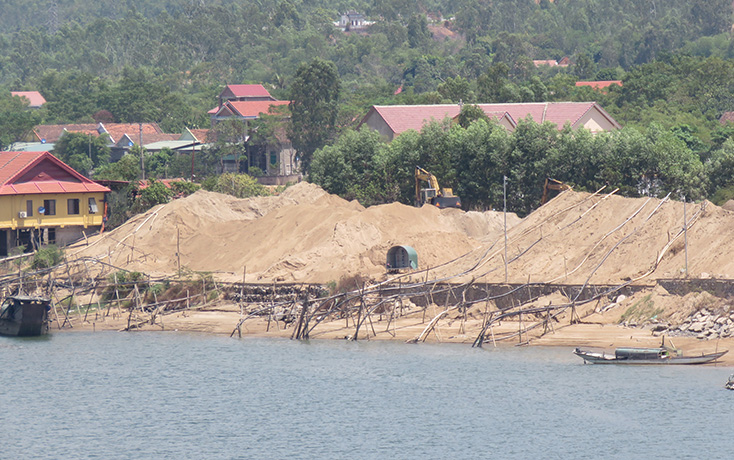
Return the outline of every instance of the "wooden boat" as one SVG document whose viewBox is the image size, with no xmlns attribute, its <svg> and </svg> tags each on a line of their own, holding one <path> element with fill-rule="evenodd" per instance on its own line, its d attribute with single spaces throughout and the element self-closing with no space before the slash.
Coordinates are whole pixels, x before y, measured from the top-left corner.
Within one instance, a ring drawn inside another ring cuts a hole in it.
<svg viewBox="0 0 734 460">
<path fill-rule="evenodd" d="M 638 365 L 661 364 L 703 364 L 715 361 L 729 351 L 727 350 L 706 354 L 691 356 L 683 356 L 681 350 L 671 347 L 665 346 L 665 338 L 663 338 L 663 342 L 660 347 L 654 348 L 617 348 L 613 353 L 584 350 L 576 348 L 573 353 L 584 359 L 584 363 L 599 364 L 625 364 Z"/>
<path fill-rule="evenodd" d="M 21 296 L 13 296 L 7 298 L 0 309 L 0 335 L 25 337 L 34 336 L 38 336 L 47 333 L 49 328 L 48 319 L 48 313 L 50 309 L 50 301 L 39 297 Z"/>
</svg>

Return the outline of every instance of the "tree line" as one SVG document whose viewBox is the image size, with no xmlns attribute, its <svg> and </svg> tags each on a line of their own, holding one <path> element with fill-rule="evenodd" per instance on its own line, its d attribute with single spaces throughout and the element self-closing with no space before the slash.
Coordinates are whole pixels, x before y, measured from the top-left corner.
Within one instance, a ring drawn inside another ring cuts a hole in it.
<svg viewBox="0 0 734 460">
<path fill-rule="evenodd" d="M 732 9 L 728 1 L 646 0 L 483 0 L 407 2 L 403 0 L 337 2 L 285 0 L 192 2 L 187 0 L 122 2 L 71 0 L 58 5 L 55 15 L 44 2 L 9 0 L 0 21 L 0 89 L 39 89 L 49 102 L 39 111 L 29 111 L 20 100 L 0 91 L 0 148 L 25 137 L 36 123 L 109 122 L 157 122 L 167 132 L 179 132 L 185 127 L 210 127 L 207 113 L 225 83 L 255 82 L 265 84 L 275 97 L 293 101 L 289 113 L 263 118 L 253 139 L 286 129 L 298 150 L 307 174 L 330 191 L 371 204 L 395 200 L 412 202 L 412 167 L 422 165 L 458 191 L 469 208 L 497 207 L 497 190 L 506 175 L 515 188 L 510 202 L 522 214 L 532 209 L 544 177 L 550 176 L 589 190 L 606 183 L 619 187 L 627 195 L 670 193 L 688 197 L 725 196 L 732 184 L 728 149 L 732 128 L 717 123 L 722 113 L 734 109 L 734 43 L 728 33 Z M 353 129 L 372 104 L 478 103 L 556 101 L 596 101 L 626 128 L 619 132 L 595 136 L 521 124 L 513 134 L 503 133 L 486 120 L 454 126 L 429 127 L 422 133 L 407 133 L 390 144 Z M 82 172 L 105 178 L 134 176 L 135 160 L 109 165 L 102 145 L 89 146 L 89 140 L 71 138 L 56 152 Z M 145 160 L 152 177 L 189 176 L 192 158 L 164 151 Z M 232 146 L 223 141 L 194 158 L 197 178 L 213 177 L 224 156 L 233 154 Z M 342 33 L 331 22 L 347 9 L 357 9 L 376 22 L 365 33 Z M 623 85 L 601 92 L 574 85 L 577 80 L 622 80 Z M 571 57 L 570 67 L 535 67 L 531 59 L 556 59 Z M 40 27 L 37 19 L 48 13 L 53 20 Z M 356 142 L 362 150 L 350 151 L 349 142 Z M 441 23 L 428 18 L 444 15 Z"/>
<path fill-rule="evenodd" d="M 420 166 L 434 174 L 442 187 L 452 187 L 466 209 L 501 209 L 504 201 L 503 182 L 507 178 L 507 208 L 523 216 L 540 206 L 545 178 L 553 178 L 573 186 L 575 190 L 592 192 L 606 186 L 609 191 L 618 188 L 622 196 L 664 196 L 670 193 L 674 199 L 699 200 L 731 184 L 731 173 L 734 166 L 734 141 L 729 139 L 710 153 L 705 161 L 687 145 L 678 133 L 655 124 L 643 131 L 632 128 L 595 134 L 583 129 L 573 130 L 568 126 L 560 131 L 553 123 L 538 124 L 530 120 L 520 120 L 514 133 L 483 116 L 463 125 L 447 121 L 430 123 L 421 132 L 407 131 L 388 144 L 375 130 L 367 129 L 346 131 L 334 144 L 315 151 L 310 174 L 311 179 L 328 191 L 349 199 L 356 199 L 366 205 L 397 201 L 413 205 L 415 198 L 414 166 Z"/>
</svg>

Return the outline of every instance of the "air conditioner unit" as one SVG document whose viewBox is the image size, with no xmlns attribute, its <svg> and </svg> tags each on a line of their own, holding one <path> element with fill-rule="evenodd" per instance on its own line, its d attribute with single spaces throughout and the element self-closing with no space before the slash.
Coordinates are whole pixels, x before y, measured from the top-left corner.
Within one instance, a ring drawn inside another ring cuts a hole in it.
<svg viewBox="0 0 734 460">
<path fill-rule="evenodd" d="M 20 211 L 18 214 L 19 218 L 27 218 L 27 212 L 25 211 Z"/>
</svg>

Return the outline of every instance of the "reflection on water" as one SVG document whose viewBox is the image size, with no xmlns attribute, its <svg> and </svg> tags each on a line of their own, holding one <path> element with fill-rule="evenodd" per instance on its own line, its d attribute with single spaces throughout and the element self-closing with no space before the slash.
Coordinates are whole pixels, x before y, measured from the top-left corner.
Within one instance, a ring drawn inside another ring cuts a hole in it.
<svg viewBox="0 0 734 460">
<path fill-rule="evenodd" d="M 25 340 L 0 338 L 0 440 L 0 458 L 380 458 L 727 458 L 734 449 L 734 393 L 722 388 L 731 367 L 586 366 L 566 348 L 533 348 L 473 349 L 466 345 L 407 345 L 402 343 L 322 341 L 305 343 L 276 339 L 238 339 L 177 333 L 57 333 L 46 339 Z"/>
</svg>

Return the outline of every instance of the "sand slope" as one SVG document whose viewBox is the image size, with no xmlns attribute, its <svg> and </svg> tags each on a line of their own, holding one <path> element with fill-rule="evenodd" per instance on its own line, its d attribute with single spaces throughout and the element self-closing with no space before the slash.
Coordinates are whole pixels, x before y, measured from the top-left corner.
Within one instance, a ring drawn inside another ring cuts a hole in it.
<svg viewBox="0 0 734 460">
<path fill-rule="evenodd" d="M 324 283 L 357 274 L 383 280 L 386 252 L 393 245 L 410 245 L 418 251 L 420 268 L 431 267 L 430 279 L 450 277 L 455 281 L 474 279 L 490 282 L 505 281 L 503 213 L 441 210 L 428 206 L 417 208 L 395 203 L 367 208 L 327 193 L 313 184 L 299 183 L 278 196 L 244 199 L 203 191 L 136 216 L 116 230 L 91 239 L 89 246 L 71 249 L 79 255 L 104 258 L 115 265 L 152 274 L 171 274 L 177 271 L 177 238 L 179 234 L 181 265 L 190 270 L 217 272 L 221 278 L 240 281 L 246 265 L 248 282 L 303 282 Z M 617 284 L 630 280 L 648 284 L 659 278 L 675 278 L 685 275 L 684 205 L 680 202 L 565 191 L 521 221 L 513 214 L 508 214 L 508 281 L 513 282 L 533 282 Z M 689 276 L 731 278 L 734 274 L 733 212 L 706 202 L 686 205 Z"/>
<path fill-rule="evenodd" d="M 396 203 L 366 208 L 329 194 L 313 184 L 301 183 L 287 189 L 281 196 L 240 199 L 216 193 L 203 191 L 155 208 L 135 217 L 113 231 L 91 239 L 88 247 L 72 248 L 75 255 L 101 258 L 118 266 L 151 274 L 171 274 L 177 271 L 177 239 L 180 246 L 181 265 L 190 270 L 217 272 L 222 279 L 241 280 L 244 266 L 247 266 L 247 282 L 306 282 L 323 283 L 358 274 L 374 278 L 383 277 L 386 253 L 393 245 L 409 245 L 417 250 L 421 267 L 439 265 L 496 239 L 503 231 L 502 213 L 441 210 L 426 205 L 420 209 Z M 508 214 L 508 227 L 520 220 L 513 214 Z"/>
</svg>

